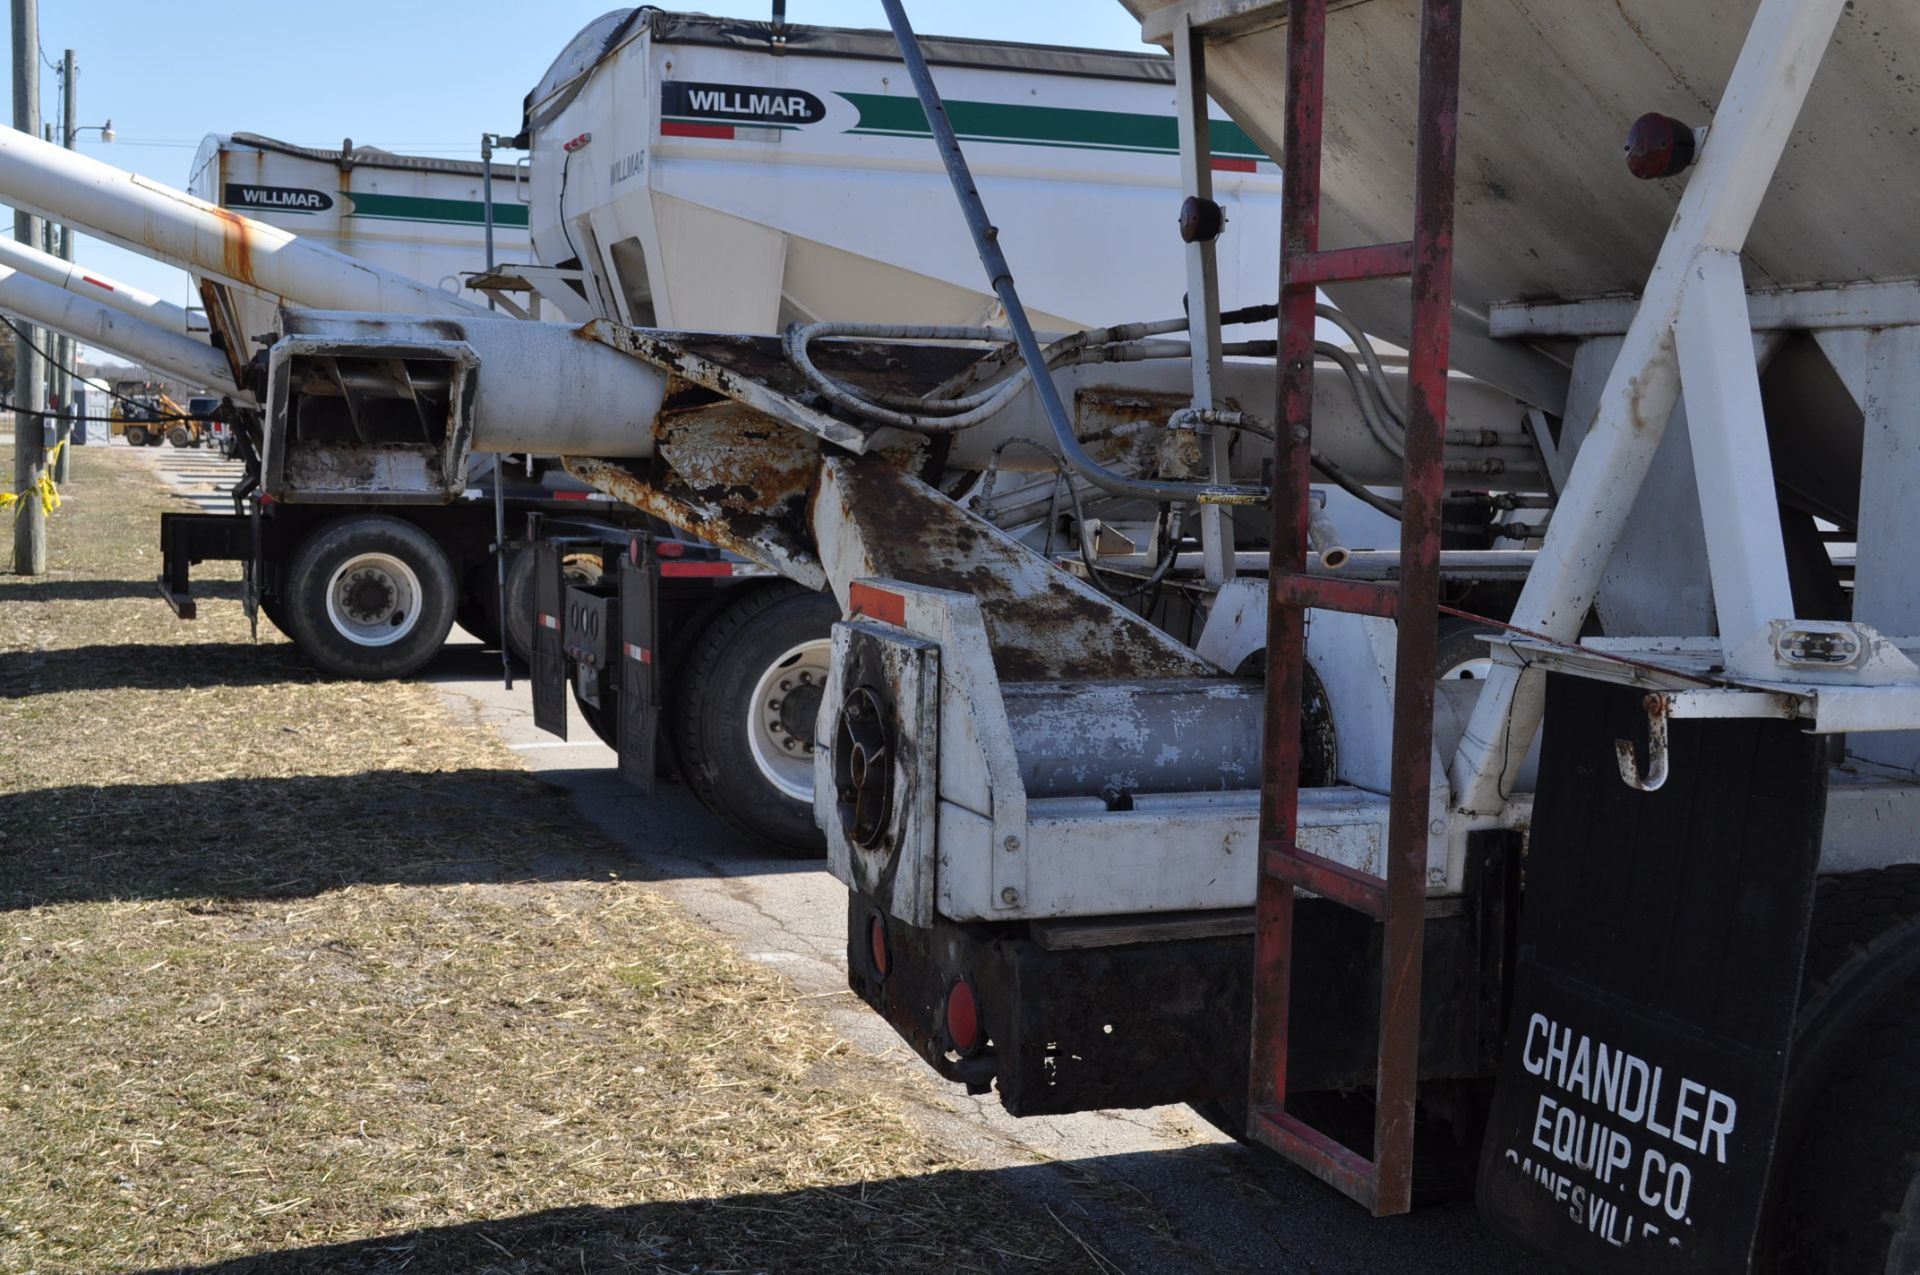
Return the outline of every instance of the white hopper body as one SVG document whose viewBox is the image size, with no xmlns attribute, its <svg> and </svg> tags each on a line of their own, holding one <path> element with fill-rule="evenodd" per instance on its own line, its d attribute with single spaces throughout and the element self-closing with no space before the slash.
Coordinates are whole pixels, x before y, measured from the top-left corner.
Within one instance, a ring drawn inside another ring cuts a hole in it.
<svg viewBox="0 0 1920 1275">
<path fill-rule="evenodd" d="M 1687 180 L 1637 181 L 1624 163 L 1623 141 L 1633 121 L 1657 111 L 1697 126 L 1708 124 L 1747 34 L 1758 0 L 1469 0 L 1464 6 L 1454 288 L 1469 325 L 1494 302 L 1637 292 L 1645 282 Z M 1850 5 L 1829 47 L 1744 252 L 1752 287 L 1831 283 L 1920 274 L 1920 240 L 1912 231 L 1912 194 L 1920 185 L 1920 6 L 1882 1 Z M 1419 0 L 1335 0 L 1328 17 L 1322 247 L 1406 239 L 1411 231 Z M 1286 30 L 1274 16 L 1229 21 L 1208 43 L 1208 81 L 1214 97 L 1277 156 L 1284 131 Z M 1405 328 L 1404 284 L 1334 288 L 1335 298 L 1389 339 Z M 1559 407 L 1513 359 L 1485 342 L 1483 320 L 1479 338 L 1458 345 L 1455 365 Z M 1162 41 L 1177 0 L 1122 0 L 1150 40 Z M 1223 0 L 1210 9 L 1284 14 L 1284 7 Z"/>
<path fill-rule="evenodd" d="M 904 323 L 978 323 L 996 316 L 994 300 L 890 34 L 793 26 L 779 52 L 768 43 L 768 25 L 643 10 L 608 15 L 583 31 L 528 99 L 534 250 L 549 268 L 579 258 L 597 292 L 593 308 L 636 326 L 769 333 L 792 321 L 823 319 Z M 1164 57 L 930 38 L 924 44 L 1024 299 L 1039 327 L 1059 329 L 1179 315 L 1187 285 L 1176 221 L 1181 202 L 1171 66 Z M 1230 220 L 1219 251 L 1228 307 L 1273 301 L 1278 286 L 1279 169 L 1222 113 L 1213 140 L 1216 193 Z"/>
<path fill-rule="evenodd" d="M 482 168 L 477 162 L 393 153 L 365 146 L 342 151 L 317 149 L 243 132 L 207 135 L 195 158 L 187 189 L 199 198 L 298 235 L 302 239 L 485 306 L 486 296 L 465 287 L 465 276 L 482 271 L 486 265 Z M 495 164 L 493 183 L 495 259 L 502 262 L 527 260 L 530 250 L 524 176 L 510 161 Z M 275 300 L 235 289 L 233 298 L 249 334 L 278 330 Z"/>
</svg>

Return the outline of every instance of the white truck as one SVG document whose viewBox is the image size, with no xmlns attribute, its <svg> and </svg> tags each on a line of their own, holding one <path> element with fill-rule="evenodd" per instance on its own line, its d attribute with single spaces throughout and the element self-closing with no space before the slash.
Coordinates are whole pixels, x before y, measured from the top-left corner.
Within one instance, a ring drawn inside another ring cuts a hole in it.
<svg viewBox="0 0 1920 1275">
<path fill-rule="evenodd" d="M 970 321 L 795 322 L 779 337 L 663 330 L 597 318 L 576 331 L 490 318 L 250 227 L 244 264 L 223 219 L 30 138 L 0 132 L 0 194 L 236 286 L 293 298 L 253 385 L 274 499 L 322 500 L 347 487 L 399 503 L 453 500 L 475 452 L 558 454 L 583 482 L 738 550 L 839 605 L 813 729 L 814 808 L 847 897 L 849 983 L 939 1073 L 1025 1114 L 1190 1102 L 1384 1215 L 1408 1210 L 1417 1186 L 1475 1181 L 1483 1214 L 1552 1267 L 1590 1271 L 1911 1270 L 1920 1220 L 1920 773 L 1919 507 L 1920 313 L 1905 206 L 1920 169 L 1907 128 L 1920 16 L 1843 0 L 1741 0 L 1721 6 L 1514 0 L 1461 0 L 1128 0 L 1147 37 L 1172 47 L 1182 190 L 1125 260 L 1181 262 L 1188 304 L 1040 341 L 1015 286 L 1023 230 L 968 169 L 1021 142 L 968 141 L 963 76 L 921 57 L 899 0 L 884 0 L 920 111 L 886 136 L 899 165 L 943 164 L 997 304 Z M 652 748 L 660 705 L 649 547 L 641 544 L 597 590 L 541 572 L 539 642 L 610 686 L 623 765 Z M 1286 167 L 1280 268 L 1223 303 L 1236 224 L 1215 199 L 1207 93 Z M 1329 483 L 1399 524 L 1387 545 L 1315 495 Z M 1486 663 L 1447 657 L 1455 620 L 1479 627 Z M 1405 365 L 1377 356 L 1368 333 L 1405 348 Z M 740 24 L 745 40 L 806 35 Z"/>
<path fill-rule="evenodd" d="M 991 318 L 997 300 L 978 284 L 964 229 L 951 212 L 937 161 L 922 151 L 896 48 L 885 33 L 794 27 L 777 43 L 736 22 L 646 8 L 611 12 L 579 32 L 527 98 L 520 136 L 500 144 L 527 150 L 526 164 L 493 166 L 491 206 L 483 166 L 351 146 L 318 150 L 247 133 L 209 135 L 193 163 L 189 189 L 206 201 L 383 269 L 514 315 L 773 334 L 788 320 L 911 316 L 965 324 Z M 514 553 L 502 608 L 495 579 L 494 473 L 505 472 L 503 521 L 514 541 L 530 530 L 576 584 L 599 577 L 636 537 L 674 539 L 656 559 L 660 582 L 660 674 L 674 691 L 659 730 L 674 768 L 706 803 L 738 826 L 781 845 L 816 852 L 824 842 L 811 812 L 813 712 L 836 606 L 737 552 L 719 552 L 567 475 L 557 464 L 522 454 L 498 472 L 491 456 L 475 456 L 458 500 L 401 504 L 345 491 L 332 501 L 237 503 L 235 514 L 168 514 L 163 523 L 164 592 L 180 614 L 191 614 L 190 568 L 212 558 L 244 561 L 260 607 L 326 671 L 351 676 L 406 676 L 437 652 L 453 620 L 528 657 L 534 648 L 533 553 Z M 942 40 L 933 51 L 975 98 L 973 128 L 1002 142 L 981 181 L 1027 208 L 1074 207 L 1078 213 L 1025 255 L 1046 323 L 1064 331 L 1112 314 L 1178 308 L 1187 278 L 1171 258 L 1102 270 L 1165 219 L 1179 177 L 1170 67 L 1165 57 Z M 1211 159 L 1246 255 L 1232 260 L 1250 282 L 1277 271 L 1278 171 L 1224 117 Z M 587 665 L 551 654 L 538 668 L 545 723 L 565 733 L 567 683 L 592 727 L 613 742 L 614 695 L 590 651 Z M 275 327 L 280 298 L 207 282 L 203 300 L 217 347 L 234 348 Z M 1009 474 L 999 493 L 1032 527 L 1057 496 L 1048 480 Z M 482 273 L 490 207 L 494 269 Z M 804 680 L 800 696 L 775 696 L 781 682 Z M 1105 540 L 1117 544 L 1129 528 L 1108 523 Z M 243 455 L 257 429 L 235 433 Z"/>
<path fill-rule="evenodd" d="M 999 302 L 983 283 L 892 39 L 883 32 L 753 23 L 645 8 L 613 11 L 583 28 L 527 97 L 520 142 L 529 149 L 530 229 L 539 266 L 517 272 L 571 318 L 680 330 L 775 334 L 794 321 L 853 320 L 967 325 L 999 322 Z M 930 40 L 927 51 L 964 101 L 954 107 L 986 152 L 977 177 L 998 202 L 1048 229 L 1014 248 L 1026 291 L 1043 326 L 1067 332 L 1118 315 L 1178 311 L 1188 280 L 1177 258 L 1139 256 L 1132 248 L 1172 221 L 1179 175 L 1171 64 L 1163 57 L 978 41 Z M 813 812 L 815 725 L 838 609 L 815 576 L 760 581 L 707 606 L 685 573 L 718 567 L 653 556 L 662 605 L 655 621 L 662 738 L 695 795 L 736 826 L 779 844 L 817 850 L 823 840 Z M 1209 164 L 1237 235 L 1225 251 L 1235 280 L 1228 297 L 1264 298 L 1277 268 L 1278 167 L 1217 110 Z M 609 744 L 616 743 L 619 691 L 610 625 L 596 637 L 548 627 L 536 647 L 533 679 L 541 724 L 564 735 L 568 691 Z M 701 495 L 667 487 L 640 507 L 746 556 L 764 560 Z M 1047 539 L 1052 506 L 1067 507 L 1051 478 L 1018 473 L 999 483 L 1002 522 Z M 556 572 L 596 539 L 576 521 L 548 520 L 538 555 Z M 613 586 L 612 560 L 629 550 L 625 535 L 605 538 L 604 595 Z M 1151 532 L 1151 516 L 1107 528 L 1108 541 Z M 576 614 L 551 582 L 546 616 Z M 1040 455 L 1013 456 L 1008 467 L 1031 471 Z M 641 760 L 629 772 L 644 783 L 653 769 Z"/>
<path fill-rule="evenodd" d="M 183 513 L 162 516 L 162 594 L 181 617 L 192 618 L 191 567 L 203 561 L 236 559 L 247 566 L 250 599 L 324 672 L 346 677 L 404 677 L 423 667 L 441 647 L 453 622 L 489 642 L 506 641 L 524 660 L 531 636 L 502 613 L 493 550 L 496 534 L 495 483 L 500 481 L 504 520 L 517 532 L 531 513 L 577 513 L 581 502 L 606 503 L 550 465 L 529 458 L 501 469 L 488 457 L 475 464 L 460 501 L 411 511 L 369 508 L 363 502 L 251 507 L 257 499 L 257 431 L 223 421 L 224 449 L 250 463 L 251 475 L 231 514 Z M 513 166 L 400 154 L 345 142 L 336 150 L 304 147 L 249 132 L 207 135 L 192 163 L 188 187 L 200 199 L 481 305 L 490 295 L 468 287 L 490 259 L 524 257 L 530 250 L 525 174 Z M 228 337 L 274 330 L 277 301 L 239 290 L 201 289 L 206 308 L 188 322 L 223 351 Z M 628 511 L 602 515 L 610 534 L 647 529 L 646 518 Z M 506 298 L 515 312 L 534 319 L 558 316 L 538 300 Z M 525 568 L 511 582 L 525 594 Z"/>
</svg>

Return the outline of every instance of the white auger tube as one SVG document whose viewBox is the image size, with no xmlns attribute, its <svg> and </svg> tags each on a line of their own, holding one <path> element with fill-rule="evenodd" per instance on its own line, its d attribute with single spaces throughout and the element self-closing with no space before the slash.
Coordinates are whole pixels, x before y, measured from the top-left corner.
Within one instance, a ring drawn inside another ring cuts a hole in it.
<svg viewBox="0 0 1920 1275">
<path fill-rule="evenodd" d="M 318 309 L 384 311 L 447 316 L 486 315 L 488 311 L 453 294 L 302 240 L 289 232 L 226 210 L 164 185 L 7 128 L 0 128 L 0 202 L 85 231 L 136 253 L 268 297 Z"/>
<path fill-rule="evenodd" d="M 79 295 L 6 265 L 0 265 L 0 309 L 64 334 L 88 346 L 99 347 L 196 386 L 216 390 L 251 405 L 253 396 L 234 385 L 226 357 L 206 344 L 83 295 Z"/>
<path fill-rule="evenodd" d="M 62 259 L 7 238 L 0 238 L 0 264 L 158 327 L 171 334 L 184 335 L 189 332 L 187 311 L 152 294 L 101 273 Z"/>
</svg>

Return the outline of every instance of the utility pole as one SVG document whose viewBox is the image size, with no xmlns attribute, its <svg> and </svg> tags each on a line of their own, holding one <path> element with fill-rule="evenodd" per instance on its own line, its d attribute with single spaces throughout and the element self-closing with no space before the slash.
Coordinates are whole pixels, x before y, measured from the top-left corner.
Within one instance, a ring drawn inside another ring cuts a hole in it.
<svg viewBox="0 0 1920 1275">
<path fill-rule="evenodd" d="M 57 485 L 68 482 L 72 449 L 71 440 L 77 414 L 73 391 L 78 344 L 69 336 L 62 334 L 57 337 L 55 349 L 58 365 L 55 371 L 55 384 L 61 413 L 58 439 L 67 445 L 60 448 L 54 466 L 54 479 Z M 76 133 L 76 62 L 74 49 L 64 50 L 62 69 L 61 145 L 70 150 L 74 148 Z M 57 229 L 58 246 L 56 254 L 69 263 L 73 262 L 75 230 L 70 224 Z"/>
<path fill-rule="evenodd" d="M 31 346 L 41 340 L 36 329 L 23 323 L 18 328 L 26 337 L 15 342 L 16 373 L 13 400 L 22 411 L 15 412 L 14 490 L 21 498 L 14 502 L 14 571 L 22 575 L 40 575 L 47 570 L 47 520 L 36 491 L 45 473 L 45 451 L 42 418 L 38 415 L 43 399 L 41 362 Z M 40 134 L 37 0 L 11 0 L 14 127 L 32 138 Z M 15 211 L 15 237 L 18 242 L 37 248 L 41 239 L 40 219 L 24 212 Z"/>
</svg>

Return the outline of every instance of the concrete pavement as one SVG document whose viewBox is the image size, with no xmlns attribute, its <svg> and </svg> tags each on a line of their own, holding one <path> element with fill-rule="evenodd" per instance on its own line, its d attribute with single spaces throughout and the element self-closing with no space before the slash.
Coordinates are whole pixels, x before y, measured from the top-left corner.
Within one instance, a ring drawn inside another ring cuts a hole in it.
<svg viewBox="0 0 1920 1275">
<path fill-rule="evenodd" d="M 973 1098 L 939 1078 L 845 988 L 844 890 L 817 862 L 777 857 L 730 830 L 676 785 L 663 783 L 650 800 L 618 780 L 614 757 L 570 706 L 569 740 L 562 742 L 535 730 L 524 679 L 510 693 L 501 687 L 498 654 L 457 636 L 427 674 L 457 711 L 493 725 L 534 771 L 571 792 L 577 809 L 631 855 L 635 872 L 724 935 L 750 958 L 777 969 L 853 1049 L 882 1063 L 898 1080 L 897 1097 L 944 1147 L 984 1168 L 1049 1165 L 1056 1171 L 1022 1176 L 1036 1200 L 1119 1269 L 1144 1275 L 1196 1271 L 1358 1272 L 1525 1271 L 1530 1266 L 1482 1227 L 1469 1204 L 1428 1209 L 1405 1218 L 1377 1221 L 1308 1175 L 1223 1137 L 1183 1107 L 1015 1120 L 990 1096 Z"/>
</svg>

